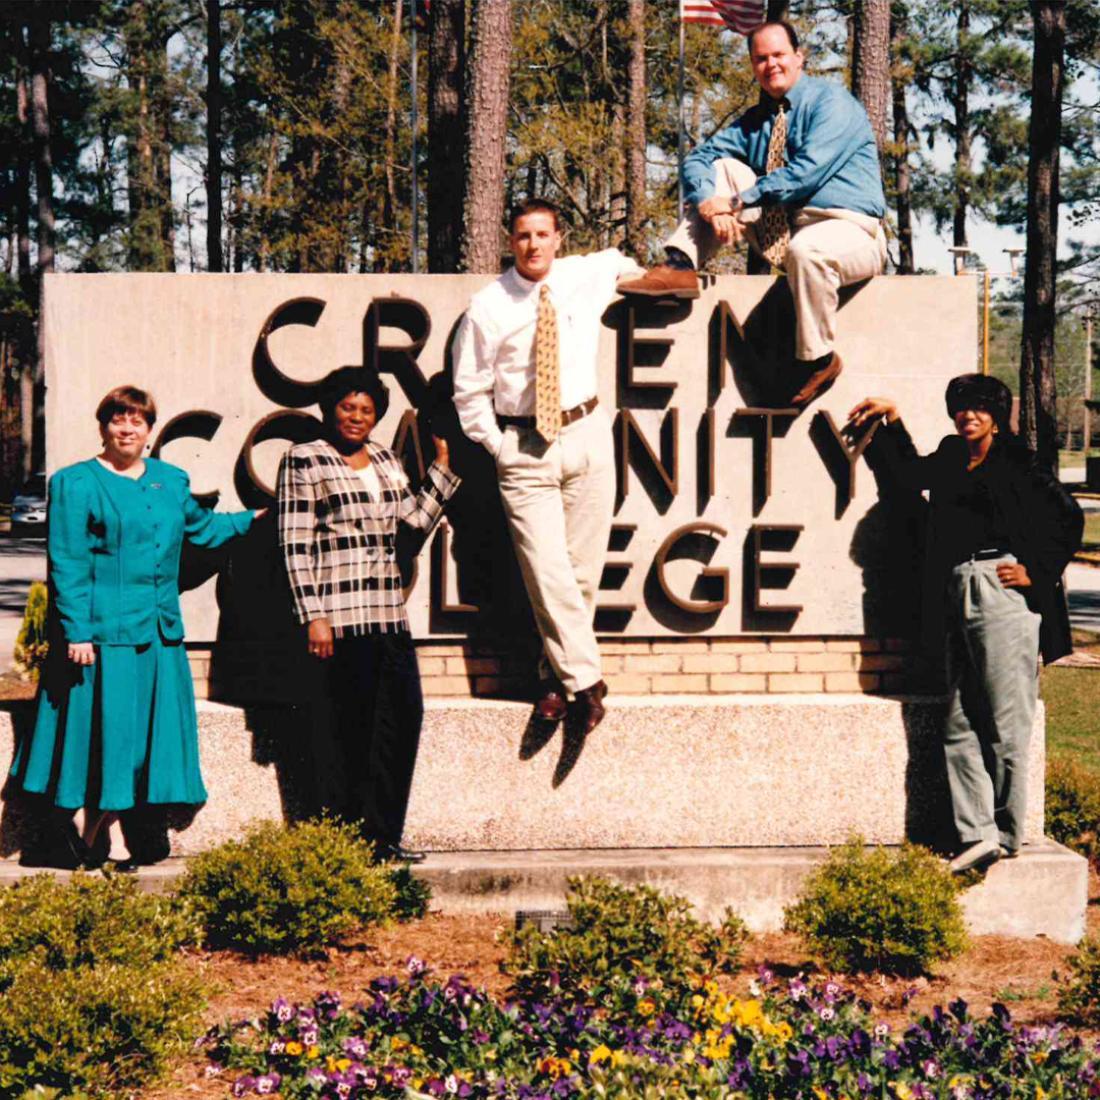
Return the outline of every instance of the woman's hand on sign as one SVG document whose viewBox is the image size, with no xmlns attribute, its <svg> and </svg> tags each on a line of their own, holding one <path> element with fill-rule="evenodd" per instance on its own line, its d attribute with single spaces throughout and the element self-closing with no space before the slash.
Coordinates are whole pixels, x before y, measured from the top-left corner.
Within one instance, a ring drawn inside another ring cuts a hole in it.
<svg viewBox="0 0 1100 1100">
<path fill-rule="evenodd" d="M 308 649 L 310 654 L 322 660 L 331 658 L 334 651 L 333 629 L 326 618 L 311 620 L 308 627 Z"/>
<path fill-rule="evenodd" d="M 96 659 L 94 643 L 89 642 L 69 643 L 67 654 L 70 661 L 77 665 L 88 666 L 94 665 Z"/>
<path fill-rule="evenodd" d="M 1009 588 L 1019 588 L 1031 586 L 1032 581 L 1024 564 L 1018 563 L 1006 563 L 998 565 L 996 571 L 1002 586 Z"/>
<path fill-rule="evenodd" d="M 889 423 L 896 421 L 900 416 L 896 403 L 889 398 L 879 397 L 866 397 L 850 410 L 845 429 L 850 432 L 863 426 L 869 422 L 881 417 Z"/>
</svg>

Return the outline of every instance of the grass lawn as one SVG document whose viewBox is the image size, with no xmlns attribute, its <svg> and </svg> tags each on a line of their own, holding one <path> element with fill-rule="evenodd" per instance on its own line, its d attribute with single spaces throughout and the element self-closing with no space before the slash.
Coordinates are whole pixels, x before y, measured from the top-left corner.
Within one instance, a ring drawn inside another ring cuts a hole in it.
<svg viewBox="0 0 1100 1100">
<path fill-rule="evenodd" d="M 1085 513 L 1085 519 L 1082 549 L 1089 550 L 1100 550 L 1100 512 L 1092 511 Z"/>
<path fill-rule="evenodd" d="M 1069 755 L 1100 775 L 1100 670 L 1092 668 L 1050 667 L 1042 671 L 1041 692 L 1047 709 L 1047 745 L 1049 755 Z"/>
<path fill-rule="evenodd" d="M 1047 710 L 1047 754 L 1073 756 L 1081 764 L 1100 774 L 1100 669 L 1084 667 L 1052 667 L 1043 669 L 1041 680 L 1041 694 Z M 1076 650 L 1100 655 L 1100 636 L 1086 631 L 1074 630 L 1074 642 Z"/>
</svg>

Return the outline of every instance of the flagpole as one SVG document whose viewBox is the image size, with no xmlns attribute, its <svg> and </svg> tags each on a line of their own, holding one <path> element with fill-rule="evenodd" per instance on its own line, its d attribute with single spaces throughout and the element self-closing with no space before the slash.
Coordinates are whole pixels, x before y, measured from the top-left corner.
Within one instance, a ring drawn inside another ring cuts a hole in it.
<svg viewBox="0 0 1100 1100">
<path fill-rule="evenodd" d="M 685 151 L 684 130 L 684 84 L 685 50 L 684 14 L 682 0 L 679 6 L 679 46 L 677 127 L 678 133 L 677 162 L 678 166 L 677 175 L 677 222 L 681 221 L 683 217 L 684 198 L 683 187 L 683 167 Z"/>
<path fill-rule="evenodd" d="M 410 76 L 412 103 L 411 117 L 412 123 L 411 152 L 411 209 L 412 213 L 411 236 L 411 269 L 414 274 L 419 272 L 419 202 L 417 133 L 418 123 L 417 8 L 417 0 L 410 0 L 411 14 L 411 55 Z"/>
</svg>

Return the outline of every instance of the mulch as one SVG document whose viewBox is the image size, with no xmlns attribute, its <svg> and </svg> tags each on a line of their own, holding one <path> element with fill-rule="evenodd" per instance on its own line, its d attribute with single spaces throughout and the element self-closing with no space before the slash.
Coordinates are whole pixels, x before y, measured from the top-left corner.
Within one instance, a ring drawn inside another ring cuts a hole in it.
<svg viewBox="0 0 1100 1100">
<path fill-rule="evenodd" d="M 506 994 L 510 981 L 499 969 L 505 955 L 499 936 L 511 921 L 507 916 L 431 914 L 422 920 L 368 932 L 352 938 L 321 960 L 301 961 L 278 958 L 249 959 L 226 952 L 193 953 L 188 959 L 204 974 L 211 993 L 206 1019 L 211 1024 L 259 1016 L 279 997 L 306 1002 L 325 989 L 339 992 L 346 1002 L 358 999 L 371 979 L 384 974 L 400 974 L 410 954 L 423 959 L 441 979 L 459 972 L 497 997 Z M 965 953 L 927 977 L 905 978 L 836 975 L 840 983 L 871 1003 L 875 1017 L 896 1026 L 960 997 L 982 1016 L 997 1002 L 1005 1003 L 1015 1019 L 1028 1024 L 1051 1024 L 1056 1018 L 1058 980 L 1073 949 L 1040 937 L 1022 940 L 999 936 L 974 937 Z M 755 935 L 746 946 L 739 971 L 721 983 L 744 995 L 759 966 L 768 966 L 779 976 L 819 972 L 795 936 L 781 932 Z M 140 1093 L 148 1100 L 171 1100 L 182 1095 L 214 1099 L 228 1096 L 228 1082 L 204 1077 L 205 1059 L 196 1053 L 180 1060 L 165 1081 Z M 1093 868 L 1089 881 L 1088 931 L 1100 935 L 1100 877 Z M 1100 1033 L 1081 1032 L 1090 1042 L 1100 1038 Z"/>
</svg>

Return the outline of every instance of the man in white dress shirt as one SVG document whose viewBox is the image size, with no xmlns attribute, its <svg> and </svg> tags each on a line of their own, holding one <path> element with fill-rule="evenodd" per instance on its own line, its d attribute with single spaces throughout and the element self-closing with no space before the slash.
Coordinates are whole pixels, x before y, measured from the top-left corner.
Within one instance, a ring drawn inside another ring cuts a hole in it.
<svg viewBox="0 0 1100 1100">
<path fill-rule="evenodd" d="M 510 242 L 516 265 L 474 296 L 456 337 L 454 361 L 454 401 L 463 430 L 471 440 L 482 443 L 495 459 L 505 511 L 553 679 L 544 677 L 535 711 L 552 722 L 563 718 L 571 701 L 585 730 L 589 732 L 602 720 L 606 691 L 593 624 L 595 601 L 609 538 L 616 486 L 613 444 L 608 414 L 598 403 L 597 354 L 601 316 L 616 295 L 615 282 L 642 269 L 615 249 L 557 259 L 562 242 L 557 207 L 533 198 L 511 211 Z"/>
</svg>

